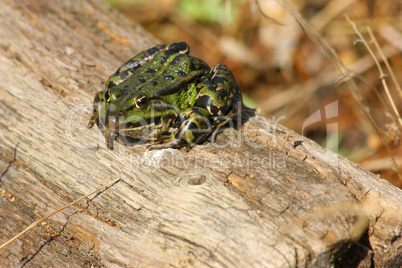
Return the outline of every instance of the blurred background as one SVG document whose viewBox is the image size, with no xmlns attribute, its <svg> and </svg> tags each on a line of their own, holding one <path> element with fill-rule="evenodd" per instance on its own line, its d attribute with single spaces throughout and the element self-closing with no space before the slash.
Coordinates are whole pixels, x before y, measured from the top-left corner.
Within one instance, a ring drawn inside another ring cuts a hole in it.
<svg viewBox="0 0 402 268">
<path fill-rule="evenodd" d="M 284 7 L 274 0 L 104 0 L 133 20 L 139 23 L 163 43 L 185 41 L 190 45 L 192 55 L 202 59 L 212 66 L 218 62 L 223 62 L 231 69 L 240 86 L 246 106 L 257 109 L 268 118 L 276 121 L 282 116 L 279 123 L 314 140 L 321 145 L 334 151 L 365 168 L 382 176 L 396 186 L 402 188 L 402 148 L 401 144 L 402 130 L 402 2 L 398 0 L 289 0 L 289 6 Z M 322 42 L 327 42 L 349 70 L 347 74 L 339 72 L 330 52 L 321 50 Z M 295 9 L 319 34 L 301 28 L 289 10 Z M 306 125 L 307 119 L 315 113 L 320 113 L 322 120 Z M 346 81 L 352 77 L 356 88 Z M 332 110 L 324 109 L 331 104 Z"/>
</svg>

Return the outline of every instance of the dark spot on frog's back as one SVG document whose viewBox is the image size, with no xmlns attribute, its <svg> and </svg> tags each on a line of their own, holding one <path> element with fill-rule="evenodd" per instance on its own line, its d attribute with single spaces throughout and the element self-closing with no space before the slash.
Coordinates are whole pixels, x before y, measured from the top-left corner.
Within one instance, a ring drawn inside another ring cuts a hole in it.
<svg viewBox="0 0 402 268">
<path fill-rule="evenodd" d="M 180 63 L 181 57 L 180 56 L 182 55 L 177 56 L 179 57 L 174 57 L 176 58 L 171 61 L 171 65 L 174 65 Z"/>
<path fill-rule="evenodd" d="M 111 88 L 117 85 L 112 81 L 109 81 L 107 85 L 107 88 Z"/>
<path fill-rule="evenodd" d="M 186 53 L 189 53 L 189 46 L 184 42 L 176 42 L 178 43 L 174 43 L 170 45 L 168 49 L 172 51 L 178 52 L 182 51 Z"/>
<path fill-rule="evenodd" d="M 160 62 L 161 66 L 162 65 L 166 62 L 167 58 L 165 57 L 161 57 Z"/>
<path fill-rule="evenodd" d="M 146 80 L 144 79 L 140 79 L 138 80 L 141 84 L 146 83 Z"/>
<path fill-rule="evenodd" d="M 218 93 L 220 97 L 225 98 L 225 97 L 230 98 L 234 97 L 232 96 L 233 94 L 227 92 L 229 91 L 225 88 L 219 88 L 219 90 L 217 90 L 217 94 Z"/>
<path fill-rule="evenodd" d="M 190 70 L 193 71 L 197 70 L 197 66 L 196 66 L 194 61 L 191 61 L 189 67 Z"/>
<path fill-rule="evenodd" d="M 156 55 L 159 51 L 160 50 L 156 47 L 154 47 L 150 49 L 146 52 L 151 56 L 152 56 Z"/>
<path fill-rule="evenodd" d="M 152 80 L 152 84 L 155 88 L 158 84 L 158 82 L 154 80 L 153 82 Z"/>
<path fill-rule="evenodd" d="M 152 74 L 156 72 L 154 69 L 148 69 L 147 68 L 146 73 L 151 73 Z"/>
<path fill-rule="evenodd" d="M 166 56 L 170 56 L 177 53 L 177 52 L 169 50 L 167 50 L 164 52 Z"/>
<path fill-rule="evenodd" d="M 180 70 L 178 73 L 178 76 L 185 77 L 188 75 L 183 71 Z"/>
<path fill-rule="evenodd" d="M 212 79 L 212 83 L 215 84 L 220 84 L 227 83 L 229 82 L 227 78 L 220 76 L 216 76 Z"/>
</svg>

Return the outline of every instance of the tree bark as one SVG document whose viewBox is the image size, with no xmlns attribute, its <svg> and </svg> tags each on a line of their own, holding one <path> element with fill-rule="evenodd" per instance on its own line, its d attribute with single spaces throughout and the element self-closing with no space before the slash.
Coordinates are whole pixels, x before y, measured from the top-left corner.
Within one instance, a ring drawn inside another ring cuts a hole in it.
<svg viewBox="0 0 402 268">
<path fill-rule="evenodd" d="M 401 254 L 402 198 L 401 191 L 384 180 L 307 139 L 300 144 L 301 136 L 249 110 L 242 113 L 243 124 L 239 131 L 231 128 L 218 135 L 216 144 L 197 145 L 190 151 L 172 149 L 148 151 L 145 145 L 127 146 L 117 143 L 114 151 L 108 150 L 97 128 L 87 129 L 93 98 L 109 76 L 124 62 L 140 51 L 158 43 L 140 27 L 99 0 L 38 0 L 34 1 L 0 0 L 0 244 L 4 243 L 36 220 L 101 186 L 117 178 L 122 179 L 112 186 L 53 216 L 0 251 L 0 263 L 12 266 L 54 267 L 109 266 L 282 267 L 306 266 L 311 267 L 345 266 L 354 267 L 396 267 L 402 265 Z"/>
</svg>

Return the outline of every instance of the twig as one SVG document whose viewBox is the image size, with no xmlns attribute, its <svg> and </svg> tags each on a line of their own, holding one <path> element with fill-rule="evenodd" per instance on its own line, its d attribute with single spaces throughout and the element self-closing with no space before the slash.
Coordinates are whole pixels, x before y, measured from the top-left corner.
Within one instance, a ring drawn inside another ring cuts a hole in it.
<svg viewBox="0 0 402 268">
<path fill-rule="evenodd" d="M 402 127 L 402 120 L 392 98 L 385 80 L 385 75 L 379 62 L 371 48 L 363 36 L 359 31 L 354 23 L 353 23 L 346 14 L 346 18 L 351 25 L 357 35 L 359 36 L 360 40 L 365 46 L 374 60 L 380 73 L 380 78 L 383 84 L 384 89 L 389 100 L 394 113 L 391 117 L 400 130 Z M 376 47 L 384 61 L 384 62 L 388 62 L 385 57 L 369 27 L 368 26 L 368 31 Z M 395 157 L 391 156 L 391 159 L 396 172 L 398 173 L 400 181 L 402 179 L 402 175 L 399 171 L 398 166 L 396 162 Z M 391 149 L 382 137 L 382 135 L 379 137 L 382 138 L 383 143 L 390 155 L 391 155 Z M 387 68 L 391 69 L 388 63 L 386 63 Z M 396 118 L 398 120 L 395 120 L 395 116 Z"/>
<path fill-rule="evenodd" d="M 78 199 L 67 205 L 60 208 L 41 219 L 34 222 L 21 232 L 8 241 L 2 245 L 0 246 L 0 250 L 4 248 L 6 246 L 11 243 L 29 230 L 33 228 L 43 221 L 47 219 L 57 213 L 71 206 L 85 198 L 97 192 L 114 184 L 120 180 L 120 178 L 119 178 L 105 185 L 104 185 L 88 194 Z"/>
<path fill-rule="evenodd" d="M 370 36 L 371 37 L 374 44 L 383 61 L 386 66 L 395 85 L 395 86 L 400 94 L 401 94 L 400 97 L 402 97 L 402 91 L 397 80 L 395 75 L 389 63 L 387 58 L 384 54 L 375 37 L 374 36 L 370 27 L 367 28 L 367 29 Z M 390 102 L 395 114 L 398 119 L 400 126 L 401 130 L 402 128 L 402 120 L 391 95 L 390 93 L 384 77 L 385 76 L 379 63 L 376 60 L 376 63 L 380 71 L 381 77 L 382 82 L 388 98 Z"/>
<path fill-rule="evenodd" d="M 13 157 L 6 168 L 0 175 L 0 183 L 3 177 L 8 171 L 11 167 L 12 164 L 16 161 L 17 153 L 17 149 L 19 145 L 19 141 L 14 148 L 14 153 Z"/>
<path fill-rule="evenodd" d="M 355 0 L 345 0 L 343 1 L 333 0 L 327 4 L 324 8 L 313 17 L 310 19 L 310 23 L 315 29 L 320 30 L 331 21 L 335 17 L 341 12 L 343 11 L 355 2 L 357 1 Z"/>
<path fill-rule="evenodd" d="M 351 25 L 355 32 L 359 37 L 361 42 L 363 43 L 374 60 L 380 73 L 380 78 L 387 96 L 395 115 L 398 119 L 399 127 L 402 128 L 402 120 L 396 107 L 392 99 L 392 97 L 389 91 L 388 86 L 385 79 L 386 76 L 382 69 L 382 68 L 379 62 L 374 53 L 367 42 L 362 35 L 357 29 L 356 25 L 350 20 L 348 16 L 346 16 L 346 18 Z M 385 56 L 381 50 L 370 28 L 371 27 L 367 27 L 368 32 L 374 43 L 384 62 L 389 70 L 391 69 L 387 60 Z"/>
<path fill-rule="evenodd" d="M 347 68 L 340 58 L 336 52 L 328 43 L 325 39 L 321 38 L 320 34 L 295 10 L 290 6 L 286 0 L 277 0 L 296 20 L 302 28 L 306 33 L 308 37 L 312 40 L 320 51 L 327 57 L 330 62 L 334 64 L 341 76 L 347 84 L 353 96 L 369 120 L 374 129 L 384 144 L 386 144 L 385 138 L 383 136 L 380 129 L 371 114 L 367 106 L 364 105 L 362 101 L 362 97 L 354 80 L 352 79 L 353 75 Z"/>
</svg>

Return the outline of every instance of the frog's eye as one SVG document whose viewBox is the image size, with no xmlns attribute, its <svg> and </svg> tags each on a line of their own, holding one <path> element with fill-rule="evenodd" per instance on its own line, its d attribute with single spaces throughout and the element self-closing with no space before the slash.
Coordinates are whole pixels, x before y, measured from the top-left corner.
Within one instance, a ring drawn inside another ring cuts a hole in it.
<svg viewBox="0 0 402 268">
<path fill-rule="evenodd" d="M 147 106 L 148 102 L 148 100 L 146 96 L 142 95 L 141 95 L 137 97 L 135 101 L 135 105 L 137 109 L 141 109 L 141 110 L 145 108 Z"/>
<path fill-rule="evenodd" d="M 104 96 L 106 102 L 110 102 L 110 92 L 111 91 L 107 90 Z"/>
</svg>

